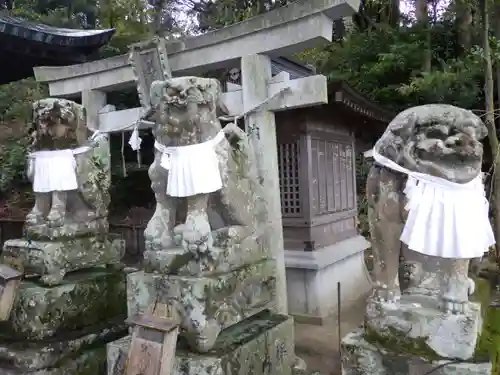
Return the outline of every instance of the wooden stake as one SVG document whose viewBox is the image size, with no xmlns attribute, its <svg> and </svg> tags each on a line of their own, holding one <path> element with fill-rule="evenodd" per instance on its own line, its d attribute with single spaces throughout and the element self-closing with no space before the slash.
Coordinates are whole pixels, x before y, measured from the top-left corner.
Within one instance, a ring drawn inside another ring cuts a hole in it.
<svg viewBox="0 0 500 375">
<path fill-rule="evenodd" d="M 168 310 L 167 305 L 154 303 L 145 314 L 139 314 L 126 322 L 134 326 L 131 345 L 128 357 L 127 375 L 171 375 L 173 371 L 175 358 L 176 346 L 179 329 L 178 321 L 173 319 L 159 316 L 157 314 L 162 313 L 163 316 Z"/>
<path fill-rule="evenodd" d="M 17 292 L 23 273 L 20 272 L 4 264 L 0 264 L 0 321 L 6 321 L 9 319 L 10 315 L 15 299 Z"/>
</svg>

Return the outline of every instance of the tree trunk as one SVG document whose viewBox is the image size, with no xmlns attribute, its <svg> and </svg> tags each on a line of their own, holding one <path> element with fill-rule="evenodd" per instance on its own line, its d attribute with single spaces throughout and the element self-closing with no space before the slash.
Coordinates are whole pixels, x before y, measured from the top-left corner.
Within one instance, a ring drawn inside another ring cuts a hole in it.
<svg viewBox="0 0 500 375">
<path fill-rule="evenodd" d="M 456 0 L 456 9 L 457 13 L 456 20 L 456 24 L 458 36 L 458 43 L 460 47 L 460 54 L 463 55 L 469 51 L 471 47 L 472 29 L 472 23 L 473 19 L 471 5 L 469 0 Z"/>
<path fill-rule="evenodd" d="M 494 22 L 495 26 L 494 30 L 495 36 L 497 40 L 500 40 L 500 4 L 496 4 L 495 7 L 495 17 Z M 499 106 L 498 104 L 500 101 L 500 64 L 497 63 L 495 67 L 496 78 L 497 88 L 497 107 Z"/>
<path fill-rule="evenodd" d="M 427 0 L 416 0 L 416 16 L 417 22 L 425 33 L 425 45 L 423 53 L 423 59 L 422 70 L 425 72 L 430 72 L 431 70 L 432 59 L 431 42 L 429 26 L 428 8 L 428 4 Z"/>
<path fill-rule="evenodd" d="M 494 230 L 496 242 L 496 247 L 497 263 L 500 259 L 500 178 L 500 159 L 498 154 L 499 148 L 499 144 L 496 133 L 496 129 L 494 115 L 494 85 L 491 52 L 489 41 L 489 18 L 487 0 L 480 0 L 479 2 L 481 9 L 483 24 L 483 39 L 485 83 L 484 87 L 485 99 L 485 107 L 486 113 L 484 118 L 488 131 L 489 144 L 493 158 L 492 162 L 494 167 L 493 171 L 491 195 L 491 203 L 493 210 L 493 214 Z"/>
</svg>

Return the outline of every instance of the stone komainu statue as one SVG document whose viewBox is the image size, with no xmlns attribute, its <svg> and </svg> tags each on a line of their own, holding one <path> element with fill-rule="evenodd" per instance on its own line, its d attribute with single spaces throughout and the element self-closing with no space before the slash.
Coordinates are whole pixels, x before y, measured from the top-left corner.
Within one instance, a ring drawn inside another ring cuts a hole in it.
<svg viewBox="0 0 500 375">
<path fill-rule="evenodd" d="M 98 232 L 107 230 L 107 218 L 110 199 L 109 191 L 110 183 L 107 141 L 103 138 L 95 139 L 93 144 L 89 143 L 90 130 L 86 127 L 86 119 L 84 107 L 69 100 L 50 98 L 37 101 L 33 105 L 33 125 L 32 134 L 34 152 L 29 155 L 28 176 L 32 182 L 36 200 L 33 208 L 26 218 L 26 229 L 37 234 L 47 234 L 47 230 L 56 230 L 71 234 L 83 232 Z"/>
<path fill-rule="evenodd" d="M 176 244 L 191 252 L 210 252 L 213 247 L 226 246 L 243 241 L 258 232 L 260 220 L 265 220 L 265 206 L 261 198 L 255 165 L 246 134 L 234 124 L 227 125 L 223 130 L 217 116 L 218 111 L 228 112 L 220 101 L 221 88 L 218 80 L 198 77 L 182 77 L 153 83 L 151 90 L 153 113 L 156 155 L 149 172 L 157 202 L 155 212 L 145 231 L 146 248 L 153 251 L 170 248 Z M 182 222 L 176 227 L 176 218 Z"/>
<path fill-rule="evenodd" d="M 406 245 L 401 241 L 409 215 L 408 210 L 411 187 L 407 184 L 409 177 L 415 172 L 427 175 L 454 186 L 471 186 L 477 183 L 476 190 L 472 189 L 470 207 L 462 206 L 461 220 L 469 214 L 477 213 L 479 224 L 473 235 L 475 240 L 464 244 L 456 243 L 453 250 L 446 250 L 446 238 L 431 251 L 425 248 L 419 249 L 419 261 L 413 265 L 411 285 L 437 297 L 445 311 L 462 312 L 474 285 L 467 275 L 469 259 L 481 256 L 491 243 L 492 233 L 488 220 L 486 199 L 482 190 L 481 171 L 483 148 L 480 140 L 487 136 L 486 128 L 481 119 L 470 111 L 449 105 L 432 104 L 411 108 L 402 112 L 394 118 L 374 147 L 374 156 L 383 162 L 376 162 L 371 168 L 367 181 L 368 212 L 375 265 L 374 273 L 378 298 L 389 300 L 399 295 L 398 272 L 401 245 L 406 253 L 411 254 Z M 463 248 L 461 255 L 453 255 L 457 248 Z M 396 171 L 399 167 L 403 168 L 411 174 Z M 388 168 L 389 163 L 395 163 L 397 168 Z M 434 206 L 441 205 L 443 201 L 437 201 Z M 415 198 L 414 206 L 418 204 L 418 198 Z M 463 228 L 466 233 L 471 228 Z"/>
</svg>

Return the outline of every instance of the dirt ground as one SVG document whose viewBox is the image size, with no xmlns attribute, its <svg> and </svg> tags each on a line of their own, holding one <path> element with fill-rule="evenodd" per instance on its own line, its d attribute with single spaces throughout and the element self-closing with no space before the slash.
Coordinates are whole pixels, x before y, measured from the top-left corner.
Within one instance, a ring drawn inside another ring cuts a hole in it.
<svg viewBox="0 0 500 375">
<path fill-rule="evenodd" d="M 339 347 L 338 321 L 337 317 L 333 317 L 322 326 L 296 323 L 295 337 L 296 347 L 296 354 L 306 362 L 307 366 L 307 373 L 318 372 L 322 375 L 341 375 Z M 340 317 L 341 323 L 340 335 L 342 337 L 352 330 L 362 325 L 365 302 L 365 298 L 363 298 L 346 311 L 342 312 Z"/>
<path fill-rule="evenodd" d="M 339 350 L 339 325 L 337 316 L 333 316 L 321 326 L 296 323 L 295 337 L 296 347 L 296 354 L 306 362 L 307 366 L 307 373 L 319 372 L 322 375 L 341 375 L 341 366 Z M 340 337 L 344 336 L 349 332 L 354 329 L 362 326 L 365 307 L 366 295 L 351 307 L 340 313 Z M 365 261 L 368 271 L 371 273 L 373 266 L 373 257 L 369 248 L 365 254 Z"/>
</svg>

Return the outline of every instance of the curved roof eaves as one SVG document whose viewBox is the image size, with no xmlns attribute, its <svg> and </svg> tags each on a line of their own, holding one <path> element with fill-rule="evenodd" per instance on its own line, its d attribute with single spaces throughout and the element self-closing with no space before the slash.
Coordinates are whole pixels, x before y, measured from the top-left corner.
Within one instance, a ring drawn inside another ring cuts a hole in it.
<svg viewBox="0 0 500 375">
<path fill-rule="evenodd" d="M 85 30 L 62 28 L 54 27 L 39 23 L 28 21 L 22 18 L 9 15 L 4 12 L 0 12 L 0 34 L 6 34 L 42 43 L 78 47 L 99 47 L 109 42 L 116 29 L 92 30 Z"/>
</svg>

